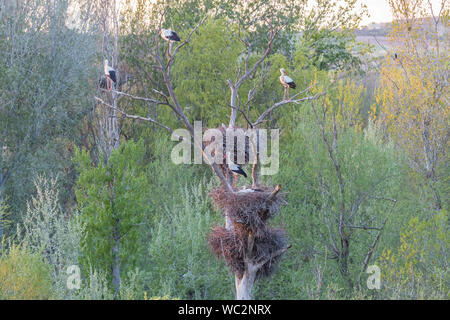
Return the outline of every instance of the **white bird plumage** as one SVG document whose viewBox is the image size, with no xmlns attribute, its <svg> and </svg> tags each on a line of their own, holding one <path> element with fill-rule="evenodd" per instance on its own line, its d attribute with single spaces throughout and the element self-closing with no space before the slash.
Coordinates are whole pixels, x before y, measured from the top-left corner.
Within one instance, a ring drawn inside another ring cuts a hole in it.
<svg viewBox="0 0 450 320">
<path fill-rule="evenodd" d="M 293 79 L 288 76 L 286 72 L 282 67 L 280 70 L 281 73 L 280 80 L 281 83 L 285 89 L 283 100 L 286 100 L 286 93 L 289 100 L 289 88 L 295 89 L 296 87 L 296 85 Z"/>
<path fill-rule="evenodd" d="M 110 82 L 116 83 L 116 70 L 110 66 L 109 67 L 108 61 L 106 58 L 104 61 L 104 73 L 107 78 L 107 89 L 110 90 L 112 89 L 112 83 Z"/>
<path fill-rule="evenodd" d="M 180 41 L 180 39 L 176 32 L 172 30 L 168 29 L 161 29 L 161 37 L 165 40 L 170 42 L 171 41 Z"/>
<path fill-rule="evenodd" d="M 230 152 L 227 152 L 227 160 L 229 169 L 235 174 L 235 178 L 234 185 L 235 187 L 237 180 L 237 176 L 238 174 L 243 175 L 246 179 L 247 177 L 247 175 L 243 169 L 238 165 L 232 161 Z"/>
</svg>

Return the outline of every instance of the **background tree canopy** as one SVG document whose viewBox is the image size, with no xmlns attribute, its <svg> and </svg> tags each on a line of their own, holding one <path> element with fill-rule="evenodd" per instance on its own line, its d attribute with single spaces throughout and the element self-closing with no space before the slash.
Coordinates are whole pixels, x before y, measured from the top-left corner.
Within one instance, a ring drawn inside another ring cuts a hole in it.
<svg viewBox="0 0 450 320">
<path fill-rule="evenodd" d="M 448 5 L 431 9 L 427 1 L 389 0 L 395 21 L 388 27 L 383 56 L 374 55 L 374 48 L 361 40 L 361 19 L 368 11 L 355 0 L 276 1 L 198 0 L 155 1 L 151 0 L 121 1 L 119 7 L 106 0 L 33 0 L 0 3 L 0 214 L 0 299 L 146 299 L 152 297 L 191 299 L 233 299 L 234 277 L 222 260 L 214 258 L 206 239 L 213 226 L 224 225 L 224 217 L 207 195 L 220 181 L 206 165 L 173 164 L 170 157 L 174 142 L 164 128 L 144 120 L 150 118 L 170 128 L 183 128 L 183 117 L 174 113 L 174 105 L 161 68 L 151 51 L 158 47 L 162 64 L 171 63 L 170 76 L 173 92 L 189 122 L 202 121 L 204 128 L 216 128 L 230 120 L 230 83 L 236 85 L 253 65 L 257 66 L 236 88 L 236 105 L 239 109 L 235 126 L 245 128 L 267 109 L 283 101 L 259 124 L 260 128 L 280 128 L 280 167 L 277 175 L 260 177 L 265 185 L 282 184 L 287 204 L 270 223 L 273 228 L 285 228 L 290 246 L 281 260 L 278 268 L 270 278 L 256 283 L 252 295 L 258 299 L 449 299 L 448 258 L 448 206 L 449 68 Z M 315 97 L 298 103 L 284 103 L 279 69 L 284 67 L 297 86 L 297 99 Z M 114 92 L 106 92 L 101 86 L 104 59 L 108 59 L 119 75 Z M 185 44 L 173 53 L 179 42 L 169 45 L 156 34 L 159 26 L 175 30 Z M 380 266 L 382 288 L 372 291 L 366 285 L 368 265 Z M 66 268 L 72 264 L 80 268 L 81 288 L 68 290 Z M 109 150 L 104 146 L 112 136 L 115 147 Z M 250 179 L 239 181 L 239 186 L 251 184 Z"/>
</svg>

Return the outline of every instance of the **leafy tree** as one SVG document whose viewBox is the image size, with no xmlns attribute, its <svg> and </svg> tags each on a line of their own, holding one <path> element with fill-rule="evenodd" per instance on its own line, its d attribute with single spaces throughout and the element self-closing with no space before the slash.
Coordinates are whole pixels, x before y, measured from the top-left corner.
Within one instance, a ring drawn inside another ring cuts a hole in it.
<svg viewBox="0 0 450 320">
<path fill-rule="evenodd" d="M 219 126 L 229 111 L 228 99 L 229 90 L 226 80 L 232 77 L 236 72 L 238 58 L 243 49 L 243 44 L 236 35 L 237 31 L 235 27 L 227 25 L 224 20 L 210 20 L 198 28 L 198 32 L 192 39 L 192 44 L 188 49 L 181 52 L 178 57 L 178 63 L 174 65 L 173 73 L 175 89 L 175 93 L 180 97 L 180 102 L 184 107 L 191 120 L 201 120 L 211 126 Z"/>
<path fill-rule="evenodd" d="M 341 275 L 342 282 L 347 289 L 356 287 L 372 256 L 396 202 L 399 181 L 400 167 L 391 146 L 385 146 L 381 143 L 379 135 L 372 125 L 363 131 L 358 107 L 363 89 L 349 82 L 341 82 L 317 103 L 313 102 L 310 108 L 296 112 L 292 121 L 299 124 L 290 131 L 281 143 L 288 146 L 280 161 L 286 168 L 286 179 L 297 186 L 293 195 L 298 210 L 310 212 L 306 215 L 303 229 L 312 230 L 310 236 L 314 241 L 304 236 L 306 244 L 305 255 L 308 260 L 317 255 L 336 260 L 337 273 Z"/>
<path fill-rule="evenodd" d="M 14 222 L 18 220 L 18 213 L 23 209 L 29 194 L 33 192 L 34 187 L 30 177 L 37 173 L 61 172 L 61 183 L 66 185 L 70 184 L 72 168 L 70 159 L 72 145 L 77 139 L 79 121 L 85 114 L 90 103 L 88 99 L 91 84 L 89 80 L 92 76 L 92 58 L 96 52 L 95 41 L 88 33 L 86 25 L 82 24 L 76 31 L 66 27 L 67 10 L 71 0 L 30 0 L 32 1 L 6 2 L 2 1 L 0 13 L 0 71 L 3 75 L 0 79 L 0 199 L 8 201 Z M 76 5 L 85 6 L 88 1 L 77 1 Z M 82 8 L 80 18 L 87 18 L 86 12 Z M 68 201 L 70 192 L 60 194 Z"/>
<path fill-rule="evenodd" d="M 139 228 L 145 215 L 148 210 L 146 197 L 149 186 L 146 175 L 144 158 L 145 154 L 143 141 L 137 142 L 130 141 L 113 150 L 107 163 L 101 161 L 96 165 L 90 161 L 89 152 L 77 149 L 75 153 L 75 161 L 78 167 L 79 175 L 75 191 L 82 220 L 86 226 L 83 240 L 84 244 L 83 248 L 84 253 L 82 258 L 85 266 L 94 266 L 103 270 L 110 270 L 117 296 L 120 285 L 120 274 L 135 267 L 139 250 L 136 245 L 139 233 Z"/>
<path fill-rule="evenodd" d="M 351 70 L 362 71 L 362 61 L 361 57 L 363 53 L 367 52 L 367 48 L 360 47 L 363 44 L 356 44 L 355 35 L 350 31 L 342 32 L 332 31 L 325 29 L 321 29 L 319 30 L 309 30 L 310 34 L 305 34 L 300 41 L 300 45 L 309 49 L 307 56 L 311 64 L 318 68 L 320 70 L 332 70 L 336 71 L 341 70 Z"/>
<path fill-rule="evenodd" d="M 364 4 L 358 4 L 356 0 L 347 0 L 341 1 L 329 0 L 327 1 L 317 0 L 308 1 L 309 8 L 305 9 L 305 13 L 299 17 L 299 29 L 301 33 L 298 38 L 298 44 L 303 50 L 308 62 L 306 67 L 313 65 L 320 70 L 351 71 L 357 71 L 362 72 L 362 59 L 367 58 L 371 48 L 364 44 L 356 42 L 354 31 L 358 28 L 363 18 L 368 15 L 367 9 Z"/>
<path fill-rule="evenodd" d="M 410 0 L 406 1 L 393 0 L 389 2 L 396 20 L 389 38 L 392 40 L 393 52 L 386 59 L 381 70 L 381 86 L 378 92 L 376 103 L 372 112 L 378 123 L 395 142 L 401 151 L 407 155 L 410 161 L 411 168 L 417 173 L 420 180 L 425 179 L 424 187 L 428 190 L 434 202 L 433 206 L 437 213 L 444 205 L 442 198 L 442 180 L 449 176 L 445 173 L 445 160 L 447 155 L 449 130 L 448 126 L 449 116 L 448 99 L 449 93 L 447 84 L 449 53 L 447 49 L 450 39 L 441 37 L 439 33 L 440 26 L 448 26 L 449 11 L 443 0 L 438 8 L 432 8 L 431 3 Z"/>
</svg>

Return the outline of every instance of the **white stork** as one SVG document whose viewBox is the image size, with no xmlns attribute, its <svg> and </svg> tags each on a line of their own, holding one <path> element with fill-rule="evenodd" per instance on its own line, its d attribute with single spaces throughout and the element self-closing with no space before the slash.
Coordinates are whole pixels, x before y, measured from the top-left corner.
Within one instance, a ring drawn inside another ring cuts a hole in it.
<svg viewBox="0 0 450 320">
<path fill-rule="evenodd" d="M 169 41 L 169 43 L 173 41 L 180 41 L 180 39 L 176 32 L 172 31 L 174 30 L 165 29 L 161 29 L 161 36 L 164 40 Z"/>
<path fill-rule="evenodd" d="M 296 84 L 295 84 L 293 79 L 288 76 L 286 72 L 282 67 L 280 70 L 281 74 L 280 79 L 280 81 L 283 86 L 285 89 L 283 99 L 284 102 L 286 99 L 286 93 L 289 100 L 289 88 L 293 88 L 294 89 L 296 88 Z"/>
<path fill-rule="evenodd" d="M 116 78 L 116 70 L 112 68 L 112 67 L 108 65 L 108 61 L 106 58 L 104 61 L 104 71 L 105 75 L 107 78 L 107 89 L 109 92 L 112 88 L 112 83 L 114 83 L 115 84 L 117 79 Z"/>
<path fill-rule="evenodd" d="M 247 174 L 245 172 L 240 166 L 236 164 L 232 161 L 230 152 L 227 152 L 227 156 L 228 164 L 229 169 L 233 172 L 235 177 L 234 184 L 233 186 L 235 187 L 236 186 L 238 174 L 240 174 L 247 178 Z"/>
</svg>

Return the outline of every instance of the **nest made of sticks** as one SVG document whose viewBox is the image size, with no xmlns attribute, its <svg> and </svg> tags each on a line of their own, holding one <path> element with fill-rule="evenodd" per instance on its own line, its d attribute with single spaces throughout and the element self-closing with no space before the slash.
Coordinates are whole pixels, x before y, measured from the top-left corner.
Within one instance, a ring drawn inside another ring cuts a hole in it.
<svg viewBox="0 0 450 320">
<path fill-rule="evenodd" d="M 271 197 L 274 188 L 262 187 L 256 190 L 251 189 L 241 190 L 250 192 L 230 192 L 221 187 L 211 190 L 210 194 L 216 206 L 226 212 L 233 223 L 237 223 L 242 225 L 254 234 L 264 233 L 266 221 L 277 213 L 285 202 L 280 191 Z"/>
<path fill-rule="evenodd" d="M 287 246 L 287 238 L 284 229 L 276 229 L 266 228 L 265 232 L 260 234 L 259 236 L 255 236 L 251 250 L 249 250 L 248 232 L 242 228 L 236 228 L 229 230 L 223 227 L 214 227 L 210 233 L 208 241 L 211 248 L 217 257 L 222 257 L 231 270 L 238 278 L 242 278 L 246 269 L 246 261 L 253 263 L 255 265 L 264 262 L 262 266 L 258 269 L 256 277 L 266 277 L 272 274 L 281 258 L 281 254 L 272 257 L 273 254 Z"/>
</svg>

